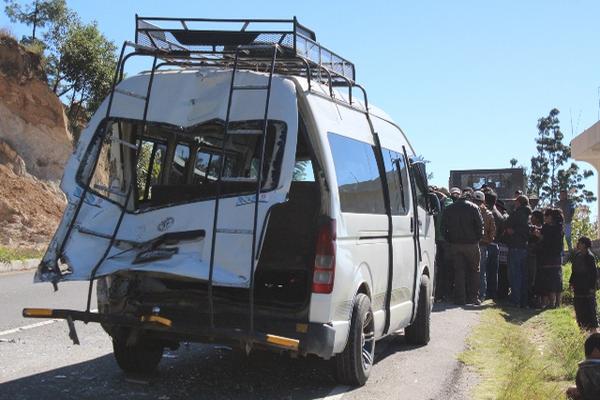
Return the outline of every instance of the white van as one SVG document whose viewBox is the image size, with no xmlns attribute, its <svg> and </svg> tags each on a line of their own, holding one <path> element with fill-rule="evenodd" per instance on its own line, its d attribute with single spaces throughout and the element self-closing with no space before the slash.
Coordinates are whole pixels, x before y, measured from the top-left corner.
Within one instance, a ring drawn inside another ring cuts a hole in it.
<svg viewBox="0 0 600 400">
<path fill-rule="evenodd" d="M 147 372 L 157 367 L 165 347 L 176 348 L 181 341 L 218 342 L 249 349 L 259 347 L 335 359 L 340 383 L 364 385 L 373 364 L 375 341 L 404 328 L 407 341 L 417 344 L 428 343 L 435 253 L 434 216 L 436 208 L 428 192 L 425 168 L 399 127 L 388 116 L 367 103 L 366 93 L 354 80 L 354 65 L 318 44 L 314 33 L 293 20 L 223 20 L 148 18 L 136 17 L 136 43 L 125 43 L 111 94 L 95 113 L 67 165 L 61 185 L 69 201 L 65 214 L 36 274 L 36 281 L 90 280 L 87 310 L 24 309 L 24 317 L 66 318 L 74 342 L 78 341 L 72 321 L 99 322 L 113 339 L 115 358 L 125 372 Z M 122 80 L 124 62 L 134 56 L 151 58 L 152 70 Z M 98 313 L 90 310 L 93 281 L 97 281 Z M 205 29 L 208 24 L 239 25 L 229 30 Z"/>
</svg>

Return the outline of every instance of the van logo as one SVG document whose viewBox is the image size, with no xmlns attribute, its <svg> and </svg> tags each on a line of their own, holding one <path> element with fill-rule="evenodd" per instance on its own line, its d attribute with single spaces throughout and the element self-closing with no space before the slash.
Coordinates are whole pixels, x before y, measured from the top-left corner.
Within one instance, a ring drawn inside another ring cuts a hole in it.
<svg viewBox="0 0 600 400">
<path fill-rule="evenodd" d="M 249 195 L 247 196 L 242 196 L 238 197 L 236 203 L 236 207 L 255 203 L 256 195 Z M 268 194 L 266 193 L 261 193 L 259 197 L 259 203 L 267 203 L 268 201 Z"/>
<path fill-rule="evenodd" d="M 159 223 L 157 227 L 158 231 L 163 232 L 170 228 L 173 224 L 174 222 L 174 218 L 170 217 L 168 217 Z"/>
</svg>

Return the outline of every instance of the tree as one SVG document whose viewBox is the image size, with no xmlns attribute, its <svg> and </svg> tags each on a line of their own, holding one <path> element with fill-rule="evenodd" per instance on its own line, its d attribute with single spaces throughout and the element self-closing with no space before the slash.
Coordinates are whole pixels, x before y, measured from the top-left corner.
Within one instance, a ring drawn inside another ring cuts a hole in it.
<svg viewBox="0 0 600 400">
<path fill-rule="evenodd" d="M 536 143 L 537 155 L 531 158 L 531 170 L 529 176 L 529 193 L 536 195 L 540 200 L 541 204 L 555 205 L 558 199 L 558 195 L 561 190 L 567 190 L 571 192 L 572 197 L 576 203 L 589 202 L 596 200 L 592 193 L 584 188 L 583 179 L 593 175 L 592 171 L 587 170 L 581 171 L 575 163 L 571 163 L 567 168 L 563 168 L 571 156 L 570 146 L 562 142 L 564 136 L 560 129 L 559 110 L 555 108 L 549 112 L 548 116 L 537 119 L 538 137 L 535 139 Z"/>
<path fill-rule="evenodd" d="M 28 26 L 32 25 L 32 35 L 29 37 L 24 37 L 22 42 L 33 43 L 40 40 L 36 37 L 36 32 L 38 28 L 43 28 L 48 24 L 63 18 L 68 9 L 65 0 L 36 0 L 30 3 L 21 5 L 15 0 L 5 0 L 5 13 L 13 23 L 18 21 Z"/>
<path fill-rule="evenodd" d="M 86 25 L 76 21 L 68 30 L 59 50 L 57 57 L 53 62 L 54 67 L 53 76 L 53 88 L 57 90 L 57 96 L 68 96 L 68 115 L 71 120 L 77 120 L 82 105 L 90 113 L 94 112 L 109 92 L 116 63 L 116 46 L 99 31 L 96 21 Z"/>
<path fill-rule="evenodd" d="M 45 66 L 49 87 L 67 106 L 67 113 L 71 128 L 76 137 L 82 120 L 95 111 L 110 90 L 116 62 L 116 46 L 99 31 L 96 22 L 86 24 L 82 23 L 77 13 L 67 7 L 65 0 L 38 0 L 22 5 L 15 0 L 4 0 L 6 4 L 5 10 L 11 21 L 33 26 L 32 36 L 23 40 L 43 44 L 45 60 Z M 40 36 L 38 29 L 45 28 L 44 33 Z"/>
<path fill-rule="evenodd" d="M 518 162 L 519 161 L 515 158 L 511 158 L 509 162 L 510 162 L 511 168 L 515 168 Z"/>
</svg>

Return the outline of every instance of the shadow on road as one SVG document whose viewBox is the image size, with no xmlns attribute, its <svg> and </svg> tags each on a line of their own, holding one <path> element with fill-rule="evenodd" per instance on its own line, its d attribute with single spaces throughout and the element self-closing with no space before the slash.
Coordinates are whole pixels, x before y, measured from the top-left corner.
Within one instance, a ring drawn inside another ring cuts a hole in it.
<svg viewBox="0 0 600 400">
<path fill-rule="evenodd" d="M 249 356 L 226 347 L 191 344 L 182 346 L 178 351 L 166 351 L 157 372 L 150 376 L 126 376 L 117 366 L 112 354 L 25 377 L 0 384 L 1 397 L 13 400 L 22 399 L 154 399 L 163 400 L 190 399 L 285 399 L 311 400 L 325 397 L 336 385 L 333 362 L 311 357 L 292 359 L 287 356 L 268 352 L 254 352 Z M 393 335 L 377 343 L 376 350 L 376 364 L 398 352 L 409 351 L 417 347 L 405 344 L 403 335 Z"/>
<path fill-rule="evenodd" d="M 149 399 L 170 400 L 187 398 L 200 399 L 315 399 L 325 396 L 336 385 L 331 363 L 313 357 L 294 359 L 274 353 L 260 352 L 252 353 L 249 357 L 224 347 L 192 344 L 188 346 L 183 346 L 177 351 L 165 352 L 165 357 L 160 363 L 158 372 L 151 376 L 127 376 L 119 370 L 111 354 L 84 362 L 63 367 L 0 384 L 0 397 L 13 399 Z"/>
</svg>

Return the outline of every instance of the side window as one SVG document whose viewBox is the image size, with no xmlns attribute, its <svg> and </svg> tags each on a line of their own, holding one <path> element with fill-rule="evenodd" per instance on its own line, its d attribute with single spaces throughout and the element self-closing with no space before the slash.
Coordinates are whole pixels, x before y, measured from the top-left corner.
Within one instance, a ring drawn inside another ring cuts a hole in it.
<svg viewBox="0 0 600 400">
<path fill-rule="evenodd" d="M 293 176 L 292 180 L 295 181 L 311 182 L 315 182 L 314 170 L 313 169 L 312 161 L 310 160 L 296 160 L 294 168 Z"/>
<path fill-rule="evenodd" d="M 428 188 L 427 175 L 424 161 L 418 160 L 412 162 L 412 167 L 414 172 L 414 176 L 416 196 L 417 204 L 424 209 L 428 211 Z"/>
<path fill-rule="evenodd" d="M 177 144 L 174 155 L 173 160 L 170 171 L 168 183 L 171 185 L 183 184 L 186 183 L 186 177 L 190 156 L 190 149 L 188 145 L 182 144 Z"/>
<path fill-rule="evenodd" d="M 383 159 L 388 185 L 388 189 L 390 197 L 390 203 L 392 215 L 407 215 L 410 208 L 410 190 L 408 177 L 408 173 L 405 160 L 403 155 L 393 151 L 385 149 L 382 149 Z"/>
<path fill-rule="evenodd" d="M 369 144 L 338 135 L 333 133 L 328 133 L 329 140 L 337 177 L 341 208 L 342 212 L 361 213 L 386 214 L 385 210 L 383 188 L 373 147 Z"/>
<path fill-rule="evenodd" d="M 220 165 L 220 155 L 203 151 L 199 149 L 196 156 L 194 172 L 192 176 L 192 184 L 199 184 L 206 183 L 218 180 L 218 169 Z"/>
</svg>

